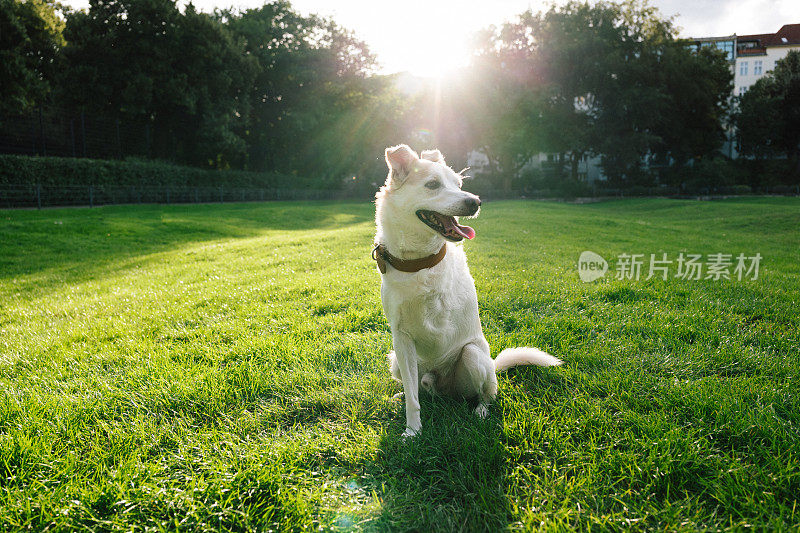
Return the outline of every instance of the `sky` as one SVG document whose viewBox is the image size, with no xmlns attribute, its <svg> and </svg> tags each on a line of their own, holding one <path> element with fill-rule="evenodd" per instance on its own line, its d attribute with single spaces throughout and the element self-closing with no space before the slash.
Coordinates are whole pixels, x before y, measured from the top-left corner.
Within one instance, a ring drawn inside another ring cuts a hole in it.
<svg viewBox="0 0 800 533">
<path fill-rule="evenodd" d="M 529 8 L 535 11 L 546 9 L 551 3 L 540 0 L 407 0 L 403 1 L 365 0 L 293 0 L 292 5 L 303 14 L 315 13 L 333 18 L 339 25 L 354 31 L 359 38 L 365 41 L 377 56 L 382 73 L 406 71 L 423 76 L 436 76 L 466 64 L 471 34 L 490 25 L 498 25 Z M 683 37 L 716 36 L 738 34 L 775 33 L 783 24 L 800 23 L 800 0 L 650 0 L 666 16 L 675 16 Z M 262 5 L 265 0 L 193 0 L 198 10 L 210 12 L 216 7 L 250 8 Z M 88 0 L 66 0 L 74 8 L 88 7 Z"/>
</svg>

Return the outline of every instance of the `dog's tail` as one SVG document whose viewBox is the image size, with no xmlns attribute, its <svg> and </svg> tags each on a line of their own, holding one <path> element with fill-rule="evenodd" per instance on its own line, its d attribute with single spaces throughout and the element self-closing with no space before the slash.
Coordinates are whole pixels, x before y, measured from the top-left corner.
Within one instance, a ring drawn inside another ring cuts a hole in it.
<svg viewBox="0 0 800 533">
<path fill-rule="evenodd" d="M 549 366 L 557 366 L 562 364 L 561 360 L 547 353 L 535 348 L 520 347 L 518 348 L 509 348 L 502 351 L 495 359 L 495 368 L 497 372 L 521 365 L 533 365 L 546 367 Z"/>
</svg>

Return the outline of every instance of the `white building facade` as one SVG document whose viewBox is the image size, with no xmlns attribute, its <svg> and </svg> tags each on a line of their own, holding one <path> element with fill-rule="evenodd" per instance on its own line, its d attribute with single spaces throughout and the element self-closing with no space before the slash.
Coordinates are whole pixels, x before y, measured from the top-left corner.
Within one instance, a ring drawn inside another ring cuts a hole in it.
<svg viewBox="0 0 800 533">
<path fill-rule="evenodd" d="M 800 50 L 800 24 L 790 24 L 782 27 L 777 33 L 768 34 L 745 35 L 736 37 L 736 56 L 734 76 L 734 96 L 742 96 L 759 79 L 774 69 L 777 61 L 786 57 L 791 50 Z"/>
<path fill-rule="evenodd" d="M 734 85 L 732 97 L 737 98 L 743 96 L 755 82 L 774 69 L 777 61 L 787 56 L 791 50 L 800 50 L 800 24 L 791 24 L 782 26 L 779 31 L 773 34 L 736 35 L 690 39 L 693 45 L 699 48 L 704 47 L 713 47 L 725 52 L 734 76 Z M 733 129 L 728 129 L 726 134 L 727 138 L 720 151 L 725 155 L 731 158 L 739 157 L 736 150 L 735 133 Z"/>
</svg>

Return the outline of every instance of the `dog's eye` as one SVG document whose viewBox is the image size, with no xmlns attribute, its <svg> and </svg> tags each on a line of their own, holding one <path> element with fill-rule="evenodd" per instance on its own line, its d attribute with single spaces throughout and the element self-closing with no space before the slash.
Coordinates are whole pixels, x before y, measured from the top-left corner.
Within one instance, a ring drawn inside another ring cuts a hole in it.
<svg viewBox="0 0 800 533">
<path fill-rule="evenodd" d="M 429 189 L 433 190 L 438 188 L 442 185 L 439 181 L 435 180 L 429 180 L 431 181 L 426 182 L 424 186 Z"/>
</svg>

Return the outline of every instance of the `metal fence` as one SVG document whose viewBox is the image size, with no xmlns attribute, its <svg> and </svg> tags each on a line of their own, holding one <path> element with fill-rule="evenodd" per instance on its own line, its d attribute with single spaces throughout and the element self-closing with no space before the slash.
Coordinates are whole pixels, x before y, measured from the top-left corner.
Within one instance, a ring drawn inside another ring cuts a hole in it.
<svg viewBox="0 0 800 533">
<path fill-rule="evenodd" d="M 372 196 L 356 190 L 295 189 L 281 188 L 241 188 L 220 186 L 210 187 L 178 186 L 99 186 L 0 184 L 0 208 L 38 208 L 64 206 L 86 206 L 91 207 L 116 204 L 172 204 L 241 202 L 325 200 L 365 200 Z M 651 188 L 633 192 L 619 189 L 608 189 L 598 190 L 593 194 L 575 197 L 567 197 L 554 191 L 535 191 L 531 194 L 506 196 L 497 194 L 482 195 L 482 197 L 494 200 L 517 198 L 584 201 L 629 197 L 715 198 L 749 194 L 737 190 L 720 189 L 689 192 Z M 748 193 L 750 194 L 800 196 L 800 186 L 778 186 Z"/>
<path fill-rule="evenodd" d="M 11 185 L 2 184 L 0 188 L 0 208 L 37 208 L 61 206 L 95 206 L 115 204 L 146 204 L 211 203 L 291 200 L 336 200 L 361 198 L 352 191 L 345 191 L 314 189 L 283 189 L 212 187 L 172 186 L 155 187 L 141 186 L 56 186 L 23 184 Z"/>
<path fill-rule="evenodd" d="M 148 123 L 124 121 L 83 112 L 75 112 L 55 106 L 41 106 L 33 110 L 22 114 L 0 116 L 0 153 L 29 155 L 110 159 L 132 156 L 147 158 L 162 156 L 152 152 L 158 146 L 154 143 L 152 126 Z"/>
</svg>

